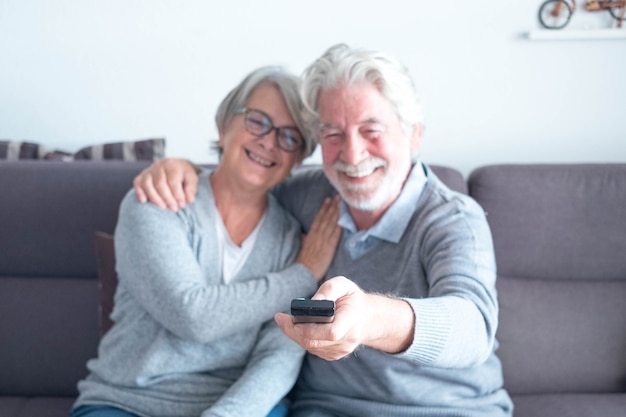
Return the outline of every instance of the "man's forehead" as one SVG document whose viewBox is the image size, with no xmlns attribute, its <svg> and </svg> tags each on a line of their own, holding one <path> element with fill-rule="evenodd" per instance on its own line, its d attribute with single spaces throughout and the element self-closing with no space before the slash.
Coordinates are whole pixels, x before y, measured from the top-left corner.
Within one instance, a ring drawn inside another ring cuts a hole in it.
<svg viewBox="0 0 626 417">
<path fill-rule="evenodd" d="M 318 96 L 317 109 L 321 119 L 331 119 L 339 113 L 349 112 L 354 117 L 358 117 L 358 119 L 365 120 L 369 117 L 377 117 L 381 114 L 388 111 L 394 107 L 389 100 L 379 89 L 374 83 L 364 81 L 347 85 L 341 85 L 330 88 L 323 89 Z M 326 122 L 330 120 L 322 120 L 322 122 Z"/>
</svg>

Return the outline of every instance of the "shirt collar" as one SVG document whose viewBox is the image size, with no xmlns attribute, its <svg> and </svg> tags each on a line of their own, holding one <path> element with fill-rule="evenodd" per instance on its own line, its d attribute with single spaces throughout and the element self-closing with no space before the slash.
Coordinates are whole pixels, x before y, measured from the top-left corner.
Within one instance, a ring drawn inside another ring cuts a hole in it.
<svg viewBox="0 0 626 417">
<path fill-rule="evenodd" d="M 368 229 L 358 232 L 363 234 L 360 238 L 365 239 L 369 236 L 371 236 L 394 243 L 398 243 L 407 227 L 418 201 L 427 181 L 425 170 L 420 161 L 413 165 L 413 166 L 399 196 L 386 211 L 378 222 Z M 357 232 L 355 224 L 349 212 L 347 204 L 342 199 L 340 207 L 340 215 L 338 223 L 341 227 L 353 233 Z"/>
</svg>

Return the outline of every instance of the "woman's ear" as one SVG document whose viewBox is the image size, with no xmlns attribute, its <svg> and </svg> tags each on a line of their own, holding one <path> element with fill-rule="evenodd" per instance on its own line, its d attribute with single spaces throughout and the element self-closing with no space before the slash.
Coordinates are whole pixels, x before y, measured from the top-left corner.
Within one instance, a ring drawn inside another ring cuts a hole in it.
<svg viewBox="0 0 626 417">
<path fill-rule="evenodd" d="M 221 128 L 218 128 L 218 137 L 217 146 L 219 149 L 223 149 L 224 148 L 223 137 L 224 137 L 223 132 Z"/>
</svg>

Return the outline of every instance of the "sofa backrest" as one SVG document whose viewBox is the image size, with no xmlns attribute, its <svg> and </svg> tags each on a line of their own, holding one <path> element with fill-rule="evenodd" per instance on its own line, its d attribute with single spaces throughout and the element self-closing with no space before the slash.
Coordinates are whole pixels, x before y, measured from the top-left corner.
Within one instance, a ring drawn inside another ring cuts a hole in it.
<svg viewBox="0 0 626 417">
<path fill-rule="evenodd" d="M 448 167 L 439 165 L 429 165 L 429 166 L 436 176 L 448 187 L 453 190 L 464 194 L 468 194 L 468 186 L 466 180 L 460 172 L 453 168 Z"/>
<path fill-rule="evenodd" d="M 505 385 L 512 394 L 552 393 L 575 392 L 581 393 L 626 391 L 626 164 L 602 165 L 508 165 L 483 167 L 473 172 L 468 180 L 470 194 L 484 207 L 492 231 L 498 268 L 498 286 L 500 309 L 500 321 L 497 336 L 500 343 L 498 354 L 503 362 Z"/>
<path fill-rule="evenodd" d="M 118 207 L 121 199 L 131 187 L 133 178 L 147 163 L 123 162 L 79 162 L 22 161 L 0 163 L 0 360 L 0 395 L 75 395 L 76 382 L 86 374 L 85 361 L 95 355 L 99 336 L 97 323 L 98 295 L 93 237 L 96 229 L 112 233 L 117 220 Z"/>
</svg>

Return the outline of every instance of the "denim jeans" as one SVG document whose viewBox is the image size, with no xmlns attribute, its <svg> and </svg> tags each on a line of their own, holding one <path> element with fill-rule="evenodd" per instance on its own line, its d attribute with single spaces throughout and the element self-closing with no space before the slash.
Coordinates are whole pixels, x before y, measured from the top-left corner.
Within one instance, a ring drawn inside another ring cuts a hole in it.
<svg viewBox="0 0 626 417">
<path fill-rule="evenodd" d="M 137 415 L 115 407 L 103 405 L 83 405 L 72 410 L 69 417 L 138 417 Z M 268 417 L 286 417 L 288 412 L 287 406 L 283 404 L 277 404 L 267 416 Z"/>
<path fill-rule="evenodd" d="M 71 410 L 69 417 L 138 417 L 137 415 L 121 409 L 115 407 L 104 405 L 84 405 Z"/>
</svg>

